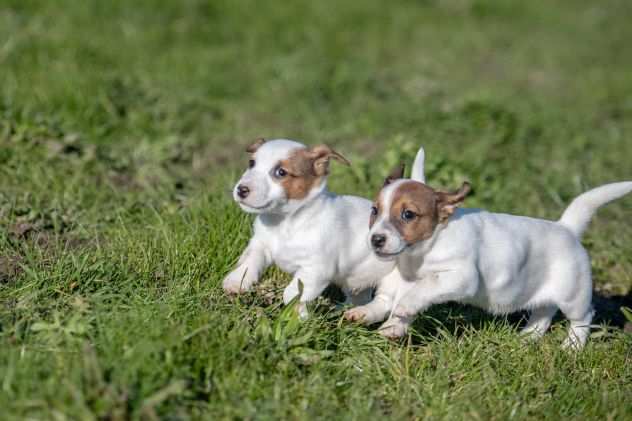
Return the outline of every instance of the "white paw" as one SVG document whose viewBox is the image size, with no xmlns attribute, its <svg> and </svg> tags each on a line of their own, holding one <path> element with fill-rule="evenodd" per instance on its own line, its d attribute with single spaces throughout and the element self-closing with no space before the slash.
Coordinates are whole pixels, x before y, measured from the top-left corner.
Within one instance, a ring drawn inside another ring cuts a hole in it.
<svg viewBox="0 0 632 421">
<path fill-rule="evenodd" d="M 379 322 L 385 319 L 387 315 L 388 311 L 384 311 L 379 307 L 374 306 L 376 305 L 364 305 L 362 306 L 358 306 L 347 310 L 344 314 L 345 319 L 352 322 L 358 322 L 363 324 L 368 325 Z"/>
<path fill-rule="evenodd" d="M 576 352 L 581 351 L 584 345 L 579 339 L 574 336 L 568 336 L 564 341 L 562 344 L 562 349 L 566 351 L 572 352 Z"/>
<path fill-rule="evenodd" d="M 396 339 L 405 336 L 407 332 L 408 328 L 408 323 L 403 322 L 399 319 L 395 317 L 388 320 L 377 330 L 383 336 L 389 339 Z"/>
<path fill-rule="evenodd" d="M 395 309 L 393 312 L 393 316 L 400 318 L 409 318 L 413 317 L 416 313 L 416 311 L 404 303 L 400 303 Z"/>
<path fill-rule="evenodd" d="M 537 341 L 541 339 L 544 335 L 544 331 L 545 330 L 540 327 L 536 326 L 530 326 L 526 327 L 520 331 L 520 335 L 525 339 L 531 341 Z"/>
<path fill-rule="evenodd" d="M 247 274 L 247 270 L 239 268 L 233 271 L 226 276 L 223 281 L 223 288 L 226 293 L 231 295 L 238 294 L 248 291 L 254 282 Z"/>
<path fill-rule="evenodd" d="M 305 321 L 309 319 L 310 315 L 309 311 L 307 307 L 307 303 L 303 302 L 299 302 L 298 304 L 297 302 L 296 309 L 297 313 L 300 320 Z"/>
</svg>

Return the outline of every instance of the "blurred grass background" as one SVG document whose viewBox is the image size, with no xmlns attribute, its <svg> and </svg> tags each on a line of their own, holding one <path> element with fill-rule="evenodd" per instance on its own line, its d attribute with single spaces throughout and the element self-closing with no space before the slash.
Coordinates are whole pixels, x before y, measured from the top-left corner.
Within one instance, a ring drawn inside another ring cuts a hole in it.
<svg viewBox="0 0 632 421">
<path fill-rule="evenodd" d="M 468 206 L 555 219 L 575 195 L 598 184 L 632 178 L 632 129 L 632 5 L 628 0 L 533 2 L 491 0 L 301 1 L 59 1 L 5 0 L 0 5 L 0 250 L 0 412 L 13 419 L 168 418 L 360 418 L 379 415 L 394 418 L 631 418 L 630 336 L 623 333 L 619 305 L 632 303 L 632 199 L 626 198 L 601 210 L 583 241 L 591 252 L 602 325 L 582 356 L 569 356 L 558 350 L 564 322 L 539 345 L 525 347 L 515 335 L 515 320 L 489 317 L 469 307 L 441 306 L 420 319 L 409 343 L 387 343 L 369 329 L 345 325 L 330 300 L 321 300 L 315 319 L 298 327 L 287 321 L 277 304 L 286 276 L 272 269 L 258 291 L 234 303 L 222 296 L 219 284 L 248 239 L 250 219 L 235 208 L 228 193 L 247 159 L 242 149 L 255 137 L 289 137 L 309 144 L 328 143 L 353 160 L 352 168 L 335 168 L 329 182 L 333 191 L 373 197 L 390 167 L 402 160 L 410 162 L 419 145 L 426 147 L 428 183 L 449 189 L 468 178 L 476 190 Z"/>
</svg>

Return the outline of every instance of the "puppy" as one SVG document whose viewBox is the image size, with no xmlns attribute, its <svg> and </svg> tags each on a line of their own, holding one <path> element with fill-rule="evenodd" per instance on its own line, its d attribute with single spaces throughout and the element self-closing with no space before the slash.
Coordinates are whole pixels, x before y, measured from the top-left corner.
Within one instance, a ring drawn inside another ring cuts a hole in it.
<svg viewBox="0 0 632 421">
<path fill-rule="evenodd" d="M 579 195 L 565 211 L 558 222 L 520 216 L 492 213 L 476 209 L 458 209 L 471 189 L 465 182 L 457 192 L 437 191 L 419 181 L 401 180 L 386 180 L 371 211 L 369 241 L 376 255 L 385 260 L 397 262 L 398 271 L 409 286 L 399 292 L 392 315 L 382 332 L 386 336 L 397 337 L 405 333 L 414 315 L 435 304 L 453 301 L 475 305 L 496 314 L 502 314 L 524 309 L 532 311 L 524 332 L 537 339 L 547 330 L 555 313 L 560 309 L 570 321 L 570 328 L 564 346 L 581 349 L 586 342 L 593 314 L 591 268 L 588 254 L 579 241 L 598 207 L 632 192 L 632 182 L 622 182 L 604 185 Z"/>
<path fill-rule="evenodd" d="M 373 300 L 367 304 L 357 306 L 350 309 L 344 313 L 344 317 L 349 321 L 360 322 L 367 325 L 382 321 L 390 315 L 397 297 L 402 295 L 409 289 L 412 283 L 404 281 L 397 268 L 390 275 L 388 280 L 379 284 Z M 411 172 L 411 179 L 425 184 L 425 151 L 421 146 L 416 155 Z M 396 168 L 387 177 L 385 183 L 389 183 L 394 180 L 402 178 L 404 171 L 404 163 L 400 167 Z M 392 336 L 393 323 L 390 319 L 377 330 L 385 336 Z"/>
<path fill-rule="evenodd" d="M 223 288 L 228 293 L 234 294 L 249 290 L 259 279 L 265 269 L 273 263 L 294 277 L 283 293 L 285 305 L 300 294 L 298 310 L 301 317 L 308 317 L 306 303 L 316 299 L 331 282 L 340 286 L 354 305 L 370 301 L 371 288 L 393 271 L 396 262 L 377 259 L 366 241 L 371 205 L 369 200 L 352 196 L 337 196 L 327 190 L 327 177 L 331 159 L 350 165 L 344 157 L 326 145 L 309 147 L 297 142 L 283 139 L 267 141 L 260 139 L 246 149 L 250 154 L 249 167 L 235 186 L 233 193 L 234 199 L 245 212 L 256 214 L 254 234 L 239 260 L 235 269 L 227 275 L 223 282 Z"/>
</svg>

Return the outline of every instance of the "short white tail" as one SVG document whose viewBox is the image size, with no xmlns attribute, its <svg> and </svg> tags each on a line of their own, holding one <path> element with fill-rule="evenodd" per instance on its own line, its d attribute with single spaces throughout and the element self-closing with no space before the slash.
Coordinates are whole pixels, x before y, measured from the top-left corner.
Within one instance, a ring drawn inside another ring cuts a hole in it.
<svg viewBox="0 0 632 421">
<path fill-rule="evenodd" d="M 420 147 L 418 151 L 412 168 L 411 179 L 425 184 L 425 168 L 424 170 L 425 162 L 425 152 L 423 147 Z"/>
<path fill-rule="evenodd" d="M 574 233 L 577 238 L 580 238 L 587 227 L 591 218 L 598 208 L 631 192 L 632 192 L 632 181 L 627 181 L 608 184 L 595 188 L 584 193 L 575 198 L 567 208 L 558 222 Z"/>
</svg>

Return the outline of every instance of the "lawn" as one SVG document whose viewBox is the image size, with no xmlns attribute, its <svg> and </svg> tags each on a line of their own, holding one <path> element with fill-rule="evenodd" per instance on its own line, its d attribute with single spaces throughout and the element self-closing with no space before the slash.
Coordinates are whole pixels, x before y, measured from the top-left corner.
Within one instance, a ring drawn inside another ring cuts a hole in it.
<svg viewBox="0 0 632 421">
<path fill-rule="evenodd" d="M 632 337 L 620 306 L 632 307 L 632 196 L 600 210 L 583 240 L 593 261 L 598 323 L 584 352 L 576 355 L 559 349 L 568 323 L 560 318 L 541 342 L 528 344 L 517 335 L 525 314 L 494 318 L 468 306 L 438 305 L 417 319 L 410 337 L 395 342 L 382 339 L 374 329 L 345 323 L 333 289 L 312 307 L 313 318 L 300 324 L 280 300 L 289 276 L 271 268 L 255 291 L 232 300 L 223 294 L 220 281 L 235 263 L 250 234 L 251 219 L 232 202 L 230 190 L 249 159 L 243 150 L 255 137 L 284 137 L 333 145 L 353 162 L 351 167 L 334 166 L 329 182 L 332 191 L 373 197 L 390 167 L 402 160 L 410 162 L 419 145 L 426 147 L 429 184 L 452 189 L 466 179 L 475 187 L 467 206 L 555 219 L 575 195 L 600 184 L 632 178 L 632 6 L 628 0 L 579 1 L 427 0 L 362 1 L 148 0 L 70 1 L 3 0 L 0 4 L 0 418 L 8 420 L 41 419 L 423 419 L 632 419 Z"/>
</svg>

